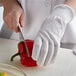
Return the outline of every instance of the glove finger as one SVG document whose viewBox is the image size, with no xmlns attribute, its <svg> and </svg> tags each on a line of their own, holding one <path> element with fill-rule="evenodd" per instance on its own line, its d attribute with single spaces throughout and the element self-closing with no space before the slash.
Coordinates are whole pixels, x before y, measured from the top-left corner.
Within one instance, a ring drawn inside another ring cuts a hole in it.
<svg viewBox="0 0 76 76">
<path fill-rule="evenodd" d="M 42 45 L 42 41 L 41 37 L 37 37 L 34 42 L 32 53 L 32 58 L 37 61 L 39 57 L 40 51 Z"/>
<path fill-rule="evenodd" d="M 44 63 L 48 52 L 48 45 L 49 47 L 48 43 L 48 39 L 44 36 L 41 34 L 40 33 L 42 40 L 42 46 L 40 52 L 39 57 L 37 61 L 37 63 L 39 66 L 43 66 Z"/>
<path fill-rule="evenodd" d="M 52 57 L 54 53 L 54 45 L 53 41 L 50 36 L 47 32 L 48 31 L 43 31 L 44 36 L 48 39 L 48 46 L 49 44 L 48 48 L 48 52 L 45 60 L 44 65 L 48 65 L 48 62 L 51 61 Z"/>
<path fill-rule="evenodd" d="M 55 46 L 54 44 L 54 53 L 50 62 L 53 62 L 55 60 L 58 50 L 58 46 Z"/>
<path fill-rule="evenodd" d="M 50 36 L 54 44 L 54 54 L 53 54 L 51 62 L 53 62 L 53 59 L 54 61 L 57 54 L 58 50 L 58 49 L 60 45 L 56 39 L 51 35 L 49 31 L 46 32 L 49 34 L 50 34 Z"/>
<path fill-rule="evenodd" d="M 49 64 L 50 61 L 50 64 L 54 53 L 54 44 L 52 40 L 50 39 L 48 52 L 46 59 L 44 64 L 45 66 Z"/>
</svg>

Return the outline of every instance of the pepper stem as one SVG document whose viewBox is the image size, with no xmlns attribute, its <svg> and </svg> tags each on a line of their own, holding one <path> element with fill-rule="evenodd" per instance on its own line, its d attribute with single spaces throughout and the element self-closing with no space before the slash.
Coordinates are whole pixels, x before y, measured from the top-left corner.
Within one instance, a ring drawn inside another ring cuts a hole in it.
<svg viewBox="0 0 76 76">
<path fill-rule="evenodd" d="M 11 57 L 11 61 L 13 61 L 13 59 L 17 56 L 21 54 L 20 52 L 18 53 L 17 53 Z"/>
</svg>

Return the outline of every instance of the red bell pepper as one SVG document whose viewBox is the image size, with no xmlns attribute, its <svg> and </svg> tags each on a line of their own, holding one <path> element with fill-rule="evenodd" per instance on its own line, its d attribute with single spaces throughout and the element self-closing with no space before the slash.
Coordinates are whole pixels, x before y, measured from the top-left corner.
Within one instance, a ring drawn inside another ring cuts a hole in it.
<svg viewBox="0 0 76 76">
<path fill-rule="evenodd" d="M 18 53 L 17 53 L 11 57 L 11 61 L 13 61 L 14 57 L 19 55 L 20 57 L 21 64 L 23 64 L 25 66 L 29 66 L 29 67 L 33 66 L 37 66 L 36 61 L 33 60 L 31 56 L 32 54 L 32 50 L 34 41 L 30 40 L 25 40 L 26 43 L 29 51 L 30 57 L 28 57 L 26 51 L 25 46 L 23 41 L 18 44 Z"/>
</svg>

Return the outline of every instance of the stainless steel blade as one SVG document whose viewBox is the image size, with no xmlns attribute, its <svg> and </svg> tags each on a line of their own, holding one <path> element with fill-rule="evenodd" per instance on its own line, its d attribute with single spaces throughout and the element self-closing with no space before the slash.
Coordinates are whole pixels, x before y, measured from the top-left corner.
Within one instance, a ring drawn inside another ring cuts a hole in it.
<svg viewBox="0 0 76 76">
<path fill-rule="evenodd" d="M 24 42 L 26 50 L 27 56 L 30 57 L 28 48 L 26 42 L 25 44 L 25 40 L 22 33 L 21 29 L 22 29 L 19 23 L 20 34 L 19 32 L 19 34 L 20 40 Z"/>
</svg>

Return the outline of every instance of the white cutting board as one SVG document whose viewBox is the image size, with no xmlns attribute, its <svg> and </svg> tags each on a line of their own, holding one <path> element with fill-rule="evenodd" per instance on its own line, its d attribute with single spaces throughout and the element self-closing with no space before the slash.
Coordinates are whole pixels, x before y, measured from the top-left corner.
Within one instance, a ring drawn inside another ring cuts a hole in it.
<svg viewBox="0 0 76 76">
<path fill-rule="evenodd" d="M 17 52 L 17 45 L 18 41 L 11 40 L 5 39 L 1 39 L 0 37 L 0 62 L 2 62 L 10 64 L 18 67 L 24 71 L 27 75 L 28 76 L 76 76 L 76 56 L 72 54 L 72 51 L 68 49 L 60 49 L 56 58 L 55 62 L 49 66 L 45 67 L 25 67 L 20 64 L 19 57 L 16 57 L 14 60 L 14 62 L 10 62 L 10 58 L 13 54 Z"/>
</svg>

